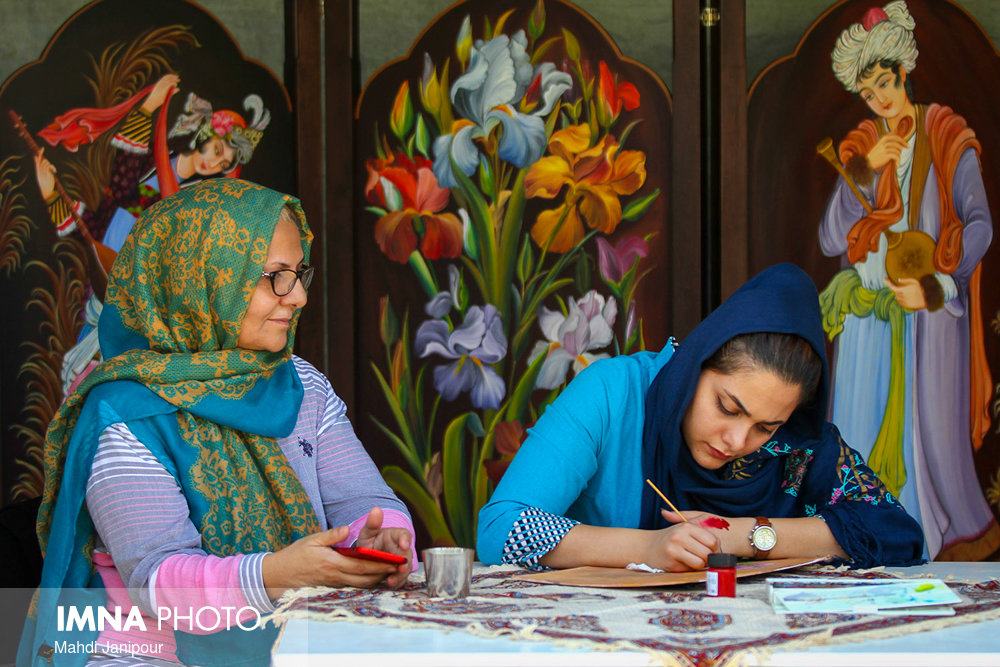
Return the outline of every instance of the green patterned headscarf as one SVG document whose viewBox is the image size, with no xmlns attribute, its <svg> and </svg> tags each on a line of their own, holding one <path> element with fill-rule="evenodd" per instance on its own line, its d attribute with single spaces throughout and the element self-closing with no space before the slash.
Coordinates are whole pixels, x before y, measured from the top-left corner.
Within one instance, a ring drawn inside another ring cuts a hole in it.
<svg viewBox="0 0 1000 667">
<path fill-rule="evenodd" d="M 201 182 L 153 205 L 139 218 L 112 268 L 98 331 L 105 360 L 67 397 L 50 425 L 45 444 L 45 485 L 37 529 L 44 557 L 42 588 L 101 586 L 92 566 L 94 527 L 82 501 L 100 433 L 111 423 L 124 422 L 179 482 L 207 553 L 220 556 L 280 549 L 296 539 L 320 530 L 313 506 L 274 438 L 289 435 L 295 426 L 304 391 L 290 358 L 298 315 L 292 321 L 285 350 L 278 353 L 241 349 L 236 346 L 243 318 L 266 261 L 271 238 L 282 207 L 290 209 L 298 225 L 304 256 L 308 260 L 311 235 L 297 199 L 239 179 L 217 178 Z M 37 609 L 39 626 L 53 622 L 55 602 L 41 597 Z M 178 635 L 178 655 L 183 658 L 184 643 Z"/>
</svg>

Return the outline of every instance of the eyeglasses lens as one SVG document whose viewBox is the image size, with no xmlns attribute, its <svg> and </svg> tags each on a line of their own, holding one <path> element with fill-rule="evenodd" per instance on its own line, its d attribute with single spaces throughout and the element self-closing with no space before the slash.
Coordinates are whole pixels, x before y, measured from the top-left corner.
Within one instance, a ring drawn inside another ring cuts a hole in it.
<svg viewBox="0 0 1000 667">
<path fill-rule="evenodd" d="M 288 269 L 283 269 L 272 273 L 272 282 L 274 291 L 277 296 L 284 296 L 290 293 L 293 289 L 297 280 L 301 280 L 304 289 L 308 289 L 313 277 L 315 271 L 313 267 L 307 266 L 298 271 Z"/>
</svg>

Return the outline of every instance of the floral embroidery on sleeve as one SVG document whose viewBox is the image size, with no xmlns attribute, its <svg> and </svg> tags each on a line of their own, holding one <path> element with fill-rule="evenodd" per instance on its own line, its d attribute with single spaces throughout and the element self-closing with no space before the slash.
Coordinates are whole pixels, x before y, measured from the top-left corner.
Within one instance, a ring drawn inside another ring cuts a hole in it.
<svg viewBox="0 0 1000 667">
<path fill-rule="evenodd" d="M 874 473 L 863 461 L 860 455 L 853 451 L 840 438 L 839 443 L 840 449 L 837 470 L 840 484 L 832 490 L 828 504 L 833 505 L 843 500 L 867 502 L 872 505 L 877 505 L 884 501 L 890 504 L 897 504 L 896 500 Z"/>
<path fill-rule="evenodd" d="M 785 493 L 797 497 L 804 480 L 809 464 L 814 457 L 813 449 L 794 450 L 787 456 L 786 460 L 783 480 L 781 486 Z"/>
</svg>

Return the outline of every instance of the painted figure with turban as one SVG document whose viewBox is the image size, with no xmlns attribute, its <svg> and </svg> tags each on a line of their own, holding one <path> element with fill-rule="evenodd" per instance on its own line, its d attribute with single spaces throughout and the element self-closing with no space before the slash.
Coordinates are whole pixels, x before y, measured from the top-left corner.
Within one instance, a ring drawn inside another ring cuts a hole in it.
<svg viewBox="0 0 1000 667">
<path fill-rule="evenodd" d="M 825 329 L 835 345 L 834 386 L 829 415 L 906 508 L 922 524 L 928 557 L 946 560 L 980 560 L 1000 548 L 1000 530 L 978 482 L 972 456 L 989 428 L 988 403 L 992 387 L 985 356 L 980 300 L 980 263 L 992 240 L 993 226 L 982 178 L 979 143 L 964 119 L 946 105 L 914 103 L 911 82 L 918 58 L 914 20 L 903 0 L 872 9 L 841 33 L 831 55 L 833 72 L 846 90 L 859 96 L 873 115 L 847 134 L 837 148 L 844 168 L 820 222 L 819 241 L 825 256 L 841 257 L 843 268 L 821 294 Z"/>
</svg>

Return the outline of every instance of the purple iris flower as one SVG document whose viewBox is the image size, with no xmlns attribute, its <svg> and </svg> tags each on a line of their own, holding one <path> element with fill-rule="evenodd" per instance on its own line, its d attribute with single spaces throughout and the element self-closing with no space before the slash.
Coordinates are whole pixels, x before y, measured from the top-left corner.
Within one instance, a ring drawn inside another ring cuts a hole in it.
<svg viewBox="0 0 1000 667">
<path fill-rule="evenodd" d="M 438 292 L 425 306 L 425 311 L 430 317 L 438 319 L 444 318 L 450 311 L 453 305 L 456 309 L 460 308 L 459 299 L 459 291 L 461 284 L 459 271 L 455 265 L 452 264 L 448 266 L 449 279 L 449 291 Z"/>
<path fill-rule="evenodd" d="M 447 322 L 438 319 L 425 321 L 418 329 L 415 340 L 415 349 L 421 358 L 434 354 L 453 360 L 450 364 L 435 367 L 433 373 L 435 389 L 447 400 L 454 400 L 460 393 L 469 392 L 472 405 L 479 409 L 498 409 L 504 397 L 506 389 L 503 381 L 490 365 L 503 359 L 507 350 L 507 342 L 503 333 L 501 316 L 493 305 L 469 307 L 464 320 L 454 331 L 450 331 Z"/>
<path fill-rule="evenodd" d="M 633 236 L 621 240 L 613 248 L 608 241 L 601 237 L 597 238 L 599 266 L 601 273 L 606 280 L 617 285 L 632 267 L 637 257 L 646 257 L 648 253 L 648 246 L 644 238 Z"/>
</svg>

